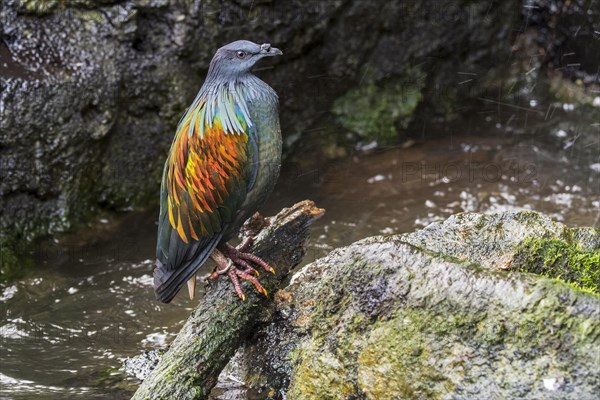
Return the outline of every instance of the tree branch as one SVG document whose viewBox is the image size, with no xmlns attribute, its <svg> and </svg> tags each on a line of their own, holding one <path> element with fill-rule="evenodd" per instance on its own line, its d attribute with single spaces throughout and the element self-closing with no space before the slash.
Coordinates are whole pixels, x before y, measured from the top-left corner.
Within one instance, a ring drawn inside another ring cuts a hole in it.
<svg viewBox="0 0 600 400">
<path fill-rule="evenodd" d="M 161 358 L 156 367 L 143 382 L 134 395 L 132 399 L 205 399 L 216 383 L 219 374 L 264 314 L 281 282 L 293 267 L 300 263 L 306 252 L 306 246 L 309 236 L 308 226 L 323 214 L 324 210 L 316 207 L 312 201 L 305 200 L 283 210 L 269 220 L 268 226 L 261 230 L 256 238 L 252 251 L 277 269 L 275 274 L 261 273 L 260 280 L 269 293 L 268 297 L 258 293 L 250 283 L 243 283 L 243 289 L 247 297 L 247 301 L 241 301 L 236 295 L 228 279 L 221 278 L 212 286 L 188 319 L 169 349 Z M 256 215 L 244 226 L 247 231 L 261 229 L 264 219 Z"/>
</svg>

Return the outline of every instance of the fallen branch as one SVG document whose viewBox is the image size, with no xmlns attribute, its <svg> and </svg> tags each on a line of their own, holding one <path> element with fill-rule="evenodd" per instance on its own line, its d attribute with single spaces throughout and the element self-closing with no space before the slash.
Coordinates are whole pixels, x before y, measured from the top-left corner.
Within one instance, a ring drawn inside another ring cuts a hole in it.
<svg viewBox="0 0 600 400">
<path fill-rule="evenodd" d="M 268 304 L 273 300 L 273 295 L 289 271 L 301 261 L 306 252 L 306 245 L 309 237 L 308 226 L 323 214 L 324 210 L 316 207 L 312 201 L 305 200 L 283 210 L 274 217 L 270 218 L 267 226 L 262 229 L 256 238 L 252 251 L 277 269 L 275 274 L 264 273 L 260 274 L 260 281 L 269 293 L 268 298 L 256 292 L 253 286 L 247 282 L 243 284 L 243 289 L 247 296 L 247 300 L 243 302 L 236 296 L 228 279 L 220 279 L 212 286 L 188 319 L 166 353 L 162 355 L 156 367 L 142 383 L 134 395 L 133 399 L 205 399 L 216 383 L 219 374 L 259 321 L 264 318 Z M 246 230 L 261 229 L 263 219 L 255 216 L 246 226 Z"/>
</svg>

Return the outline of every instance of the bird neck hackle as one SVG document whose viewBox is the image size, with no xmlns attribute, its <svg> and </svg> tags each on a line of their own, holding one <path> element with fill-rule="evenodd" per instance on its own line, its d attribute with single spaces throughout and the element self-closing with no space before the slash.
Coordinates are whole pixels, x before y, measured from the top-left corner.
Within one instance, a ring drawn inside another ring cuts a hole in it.
<svg viewBox="0 0 600 400">
<path fill-rule="evenodd" d="M 240 134 L 246 131 L 247 126 L 252 128 L 253 124 L 248 107 L 248 102 L 265 102 L 275 105 L 279 102 L 276 92 L 262 80 L 249 72 L 234 75 L 230 74 L 219 74 L 219 70 L 211 65 L 207 79 L 190 107 L 180 122 L 180 127 L 190 120 L 189 131 L 190 137 L 194 126 L 200 126 L 199 133 L 202 139 L 205 125 L 212 128 L 215 118 L 219 119 L 226 134 L 233 133 Z"/>
</svg>

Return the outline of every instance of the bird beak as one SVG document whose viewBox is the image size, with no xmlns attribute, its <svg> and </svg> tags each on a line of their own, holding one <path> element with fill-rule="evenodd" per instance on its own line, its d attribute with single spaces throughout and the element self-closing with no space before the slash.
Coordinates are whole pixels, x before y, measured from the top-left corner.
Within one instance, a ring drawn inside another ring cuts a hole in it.
<svg viewBox="0 0 600 400">
<path fill-rule="evenodd" d="M 274 56 L 281 55 L 283 54 L 281 50 L 277 49 L 278 48 L 271 47 L 271 45 L 267 43 L 261 45 L 260 55 L 265 56 Z"/>
</svg>

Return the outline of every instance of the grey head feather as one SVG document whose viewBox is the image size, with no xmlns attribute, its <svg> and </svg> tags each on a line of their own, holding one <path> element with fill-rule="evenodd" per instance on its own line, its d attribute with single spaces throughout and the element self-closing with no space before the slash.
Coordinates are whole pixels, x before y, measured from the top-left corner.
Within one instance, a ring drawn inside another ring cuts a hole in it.
<svg viewBox="0 0 600 400">
<path fill-rule="evenodd" d="M 274 90 L 251 72 L 252 67 L 262 58 L 283 54 L 280 50 L 272 47 L 268 44 L 261 45 L 245 40 L 238 40 L 218 49 L 211 62 L 206 80 L 195 99 L 194 104 L 202 98 L 206 98 L 206 103 L 198 115 L 194 116 L 192 122 L 199 123 L 200 137 L 203 137 L 205 123 L 212 128 L 214 119 L 218 113 L 226 134 L 233 133 L 241 134 L 243 130 L 242 126 L 236 115 L 236 106 L 240 111 L 247 125 L 253 126 L 248 109 L 247 102 L 258 101 L 269 102 L 276 106 L 278 102 L 278 97 Z M 190 107 L 189 112 L 194 107 Z"/>
</svg>

